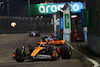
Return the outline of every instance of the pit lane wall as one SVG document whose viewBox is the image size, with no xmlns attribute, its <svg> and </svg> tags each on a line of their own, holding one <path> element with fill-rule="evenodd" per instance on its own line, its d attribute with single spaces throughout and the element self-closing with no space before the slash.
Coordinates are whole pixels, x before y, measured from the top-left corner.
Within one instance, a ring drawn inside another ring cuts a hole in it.
<svg viewBox="0 0 100 67">
<path fill-rule="evenodd" d="M 97 36 L 92 34 L 88 34 L 88 47 L 92 49 L 90 50 L 93 50 L 96 54 L 100 55 L 100 37 Z"/>
<path fill-rule="evenodd" d="M 92 19 L 91 17 L 92 22 L 92 26 L 88 26 L 88 31 L 87 32 L 88 36 L 87 34 L 88 42 L 87 43 L 89 48 L 93 50 L 96 54 L 100 55 L 100 0 L 86 0 L 86 7 L 87 9 L 91 9 L 92 13 Z"/>
</svg>

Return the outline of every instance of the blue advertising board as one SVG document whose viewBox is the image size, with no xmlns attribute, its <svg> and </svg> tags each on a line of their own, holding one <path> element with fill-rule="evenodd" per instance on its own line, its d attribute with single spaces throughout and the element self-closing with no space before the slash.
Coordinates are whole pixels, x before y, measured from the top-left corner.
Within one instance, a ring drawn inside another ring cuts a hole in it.
<svg viewBox="0 0 100 67">
<path fill-rule="evenodd" d="M 88 32 L 84 31 L 84 39 L 87 44 L 87 33 Z"/>
<path fill-rule="evenodd" d="M 71 11 L 73 13 L 80 13 L 81 11 L 82 8 L 83 10 L 83 3 L 81 2 L 75 2 L 71 3 L 71 7 L 70 5 Z M 70 4 L 69 2 L 68 4 Z"/>
<path fill-rule="evenodd" d="M 84 27 L 84 19 L 83 14 L 84 16 L 83 12 L 84 13 L 82 8 L 81 13 L 81 27 Z"/>
<path fill-rule="evenodd" d="M 63 21 L 63 17 L 60 17 L 60 30 L 63 30 L 63 25 L 64 27 Z"/>
</svg>

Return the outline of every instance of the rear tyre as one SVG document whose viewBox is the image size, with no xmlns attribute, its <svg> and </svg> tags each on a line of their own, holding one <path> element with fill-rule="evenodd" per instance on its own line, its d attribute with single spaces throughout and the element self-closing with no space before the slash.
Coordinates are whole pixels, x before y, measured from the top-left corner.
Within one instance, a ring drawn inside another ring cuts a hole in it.
<svg viewBox="0 0 100 67">
<path fill-rule="evenodd" d="M 16 61 L 19 62 L 24 62 L 25 58 L 25 51 L 22 50 L 22 48 L 17 48 L 16 51 Z"/>
<path fill-rule="evenodd" d="M 71 48 L 69 46 L 65 45 L 64 44 L 61 48 L 61 52 L 60 53 L 62 54 L 60 54 L 63 60 L 64 59 L 70 59 L 71 57 Z"/>
<path fill-rule="evenodd" d="M 29 34 L 29 37 L 32 37 L 33 35 L 34 34 Z"/>
</svg>

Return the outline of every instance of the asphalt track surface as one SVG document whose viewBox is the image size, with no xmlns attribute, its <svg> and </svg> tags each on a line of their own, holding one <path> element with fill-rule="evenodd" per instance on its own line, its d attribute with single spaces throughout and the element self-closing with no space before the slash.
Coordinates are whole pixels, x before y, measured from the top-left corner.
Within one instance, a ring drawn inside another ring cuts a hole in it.
<svg viewBox="0 0 100 67">
<path fill-rule="evenodd" d="M 13 54 L 13 53 L 17 47 L 19 47 L 23 45 L 26 47 L 27 53 L 28 51 L 28 47 L 27 47 L 28 45 L 35 46 L 36 46 L 36 43 L 42 39 L 40 38 L 44 35 L 42 34 L 41 33 L 41 37 L 29 37 L 29 34 L 27 33 L 23 34 L 0 34 L 0 67 L 92 67 L 93 65 L 92 63 L 85 58 L 80 54 L 73 50 L 72 52 L 72 56 L 71 59 L 65 59 L 59 58 L 59 59 L 54 61 L 48 60 L 34 60 L 36 61 L 29 60 L 25 60 L 25 62 L 16 62 L 15 59 L 14 61 L 12 56 Z"/>
</svg>

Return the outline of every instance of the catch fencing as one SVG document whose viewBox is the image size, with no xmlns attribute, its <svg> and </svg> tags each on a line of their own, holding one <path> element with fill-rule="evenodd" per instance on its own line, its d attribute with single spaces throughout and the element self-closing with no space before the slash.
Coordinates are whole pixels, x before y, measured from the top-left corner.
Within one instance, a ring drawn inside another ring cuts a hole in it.
<svg viewBox="0 0 100 67">
<path fill-rule="evenodd" d="M 42 33 L 47 33 L 52 32 L 52 28 L 53 26 L 51 24 L 51 19 L 49 18 L 40 18 L 26 17 L 14 17 L 0 16 L 0 33 L 28 33 L 32 30 L 35 31 L 36 30 Z M 16 23 L 16 26 L 14 27 L 11 26 L 11 23 L 14 22 Z"/>
</svg>

